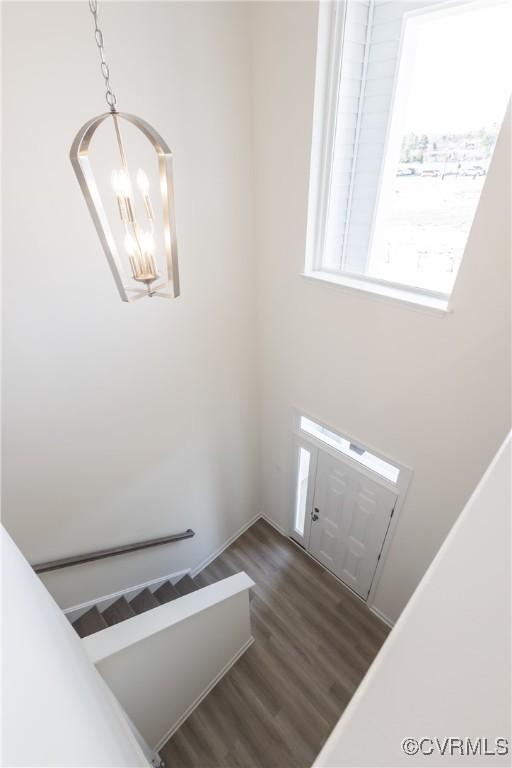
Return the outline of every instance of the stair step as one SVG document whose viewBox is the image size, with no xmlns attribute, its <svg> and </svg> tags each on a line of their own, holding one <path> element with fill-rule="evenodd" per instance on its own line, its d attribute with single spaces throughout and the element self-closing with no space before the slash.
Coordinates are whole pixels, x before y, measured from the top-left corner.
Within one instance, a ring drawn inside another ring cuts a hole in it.
<svg viewBox="0 0 512 768">
<path fill-rule="evenodd" d="M 130 605 L 136 614 L 139 614 L 159 606 L 160 604 L 155 596 L 146 588 L 134 598 L 130 601 Z"/>
<path fill-rule="evenodd" d="M 185 595 L 189 594 L 200 588 L 188 574 L 179 580 L 176 584 L 175 587 L 181 597 Z"/>
<path fill-rule="evenodd" d="M 193 580 L 197 588 L 199 589 L 210 585 L 215 580 L 201 572 L 194 577 Z"/>
<path fill-rule="evenodd" d="M 161 604 L 169 602 L 181 596 L 180 594 L 173 584 L 169 581 L 162 584 L 153 594 Z"/>
<path fill-rule="evenodd" d="M 73 627 L 81 638 L 88 636 L 104 629 L 108 626 L 106 621 L 101 614 L 96 606 L 95 606 L 73 622 Z"/>
<path fill-rule="evenodd" d="M 103 617 L 109 626 L 119 623 L 136 615 L 134 610 L 123 596 L 121 597 L 102 612 Z"/>
</svg>

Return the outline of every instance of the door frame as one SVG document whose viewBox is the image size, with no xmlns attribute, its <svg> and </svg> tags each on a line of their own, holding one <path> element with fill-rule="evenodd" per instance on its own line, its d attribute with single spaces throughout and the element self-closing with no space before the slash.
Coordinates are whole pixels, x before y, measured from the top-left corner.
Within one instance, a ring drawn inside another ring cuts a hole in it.
<svg viewBox="0 0 512 768">
<path fill-rule="evenodd" d="M 396 460 L 358 439 L 327 424 L 315 416 L 301 409 L 292 408 L 292 434 L 293 458 L 290 483 L 291 495 L 288 535 L 305 550 L 307 554 L 317 561 L 308 549 L 318 457 L 318 452 L 323 451 L 396 494 L 397 499 L 383 543 L 368 596 L 365 600 L 341 581 L 356 597 L 366 603 L 370 609 L 389 625 L 391 621 L 374 607 L 375 596 L 389 549 L 413 475 L 413 470 L 402 462 Z M 397 482 L 393 483 L 369 468 L 352 459 L 319 439 L 300 429 L 300 419 L 301 415 L 353 442 L 376 456 L 394 465 L 400 470 Z M 299 447 L 309 450 L 311 455 L 308 482 L 304 536 L 298 536 L 294 529 L 296 490 L 295 486 L 297 478 Z"/>
</svg>

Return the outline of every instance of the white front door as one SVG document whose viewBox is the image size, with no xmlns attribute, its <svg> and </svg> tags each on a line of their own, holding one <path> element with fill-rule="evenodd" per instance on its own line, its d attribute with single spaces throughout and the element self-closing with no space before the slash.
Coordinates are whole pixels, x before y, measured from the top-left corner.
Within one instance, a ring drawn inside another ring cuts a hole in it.
<svg viewBox="0 0 512 768">
<path fill-rule="evenodd" d="M 310 553 L 364 599 L 367 599 L 397 497 L 394 493 L 342 461 L 319 449 L 313 504 L 313 510 L 308 549 Z"/>
</svg>

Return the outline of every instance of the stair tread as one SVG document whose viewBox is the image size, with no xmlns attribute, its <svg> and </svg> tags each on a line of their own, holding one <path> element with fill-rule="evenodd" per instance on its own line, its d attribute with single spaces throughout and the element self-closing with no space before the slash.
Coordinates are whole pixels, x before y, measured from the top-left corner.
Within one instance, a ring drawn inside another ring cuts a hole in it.
<svg viewBox="0 0 512 768">
<path fill-rule="evenodd" d="M 216 580 L 210 578 L 203 573 L 199 573 L 192 579 L 196 585 L 198 589 L 208 586 Z"/>
<path fill-rule="evenodd" d="M 119 623 L 136 615 L 134 610 L 123 596 L 121 597 L 102 612 L 103 617 L 109 626 Z"/>
<path fill-rule="evenodd" d="M 161 604 L 169 602 L 181 596 L 180 594 L 173 584 L 169 581 L 162 584 L 153 594 Z"/>
<path fill-rule="evenodd" d="M 183 577 L 176 583 L 175 587 L 181 597 L 185 595 L 189 594 L 199 589 L 199 587 L 188 574 Z"/>
<path fill-rule="evenodd" d="M 88 636 L 104 629 L 108 626 L 106 621 L 101 614 L 96 606 L 94 606 L 76 620 L 73 623 L 73 627 L 81 638 Z"/>
<path fill-rule="evenodd" d="M 146 588 L 134 598 L 130 601 L 130 605 L 135 613 L 139 614 L 159 606 L 160 604 L 155 596 Z"/>
</svg>

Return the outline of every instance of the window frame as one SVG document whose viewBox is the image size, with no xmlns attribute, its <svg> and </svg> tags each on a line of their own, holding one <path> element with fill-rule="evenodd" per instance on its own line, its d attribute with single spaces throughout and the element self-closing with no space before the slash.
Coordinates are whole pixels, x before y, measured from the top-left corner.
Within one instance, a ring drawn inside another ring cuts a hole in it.
<svg viewBox="0 0 512 768">
<path fill-rule="evenodd" d="M 316 476 L 318 452 L 318 447 L 313 441 L 307 439 L 307 434 L 294 430 L 293 437 L 293 459 L 291 468 L 290 485 L 290 500 L 291 516 L 286 531 L 287 535 L 306 549 L 309 540 L 311 524 L 311 518 L 313 507 L 313 500 Z M 300 533 L 295 526 L 298 495 L 297 481 L 300 463 L 300 453 L 301 449 L 309 453 L 309 464 L 308 479 L 305 506 L 304 531 Z"/>
<path fill-rule="evenodd" d="M 302 446 L 297 446 L 297 455 L 295 459 L 297 468 L 296 475 L 295 500 L 294 507 L 293 532 L 303 538 L 306 525 L 306 518 L 308 510 L 308 498 L 309 482 L 312 459 L 311 455 L 311 451 Z M 301 472 L 303 456 L 307 456 L 306 462 L 307 462 L 306 472 L 302 482 L 305 482 L 305 490 L 302 486 L 301 479 Z M 298 518 L 302 508 L 302 529 L 298 525 Z"/>
<path fill-rule="evenodd" d="M 322 445 L 324 449 L 329 448 L 337 454 L 339 458 L 349 459 L 348 463 L 361 473 L 365 470 L 364 474 L 375 481 L 380 481 L 391 487 L 398 487 L 399 483 L 401 470 L 400 466 L 381 454 L 367 448 L 359 443 L 355 442 L 337 430 L 326 427 L 316 420 L 310 418 L 301 412 L 298 416 L 298 429 L 301 435 L 305 435 L 309 439 L 313 438 L 317 443 Z M 396 471 L 396 478 L 392 479 L 389 475 L 373 466 L 371 462 L 366 461 L 359 457 L 367 453 L 387 466 Z M 356 451 L 350 452 L 340 445 L 333 444 L 333 438 L 349 444 L 349 450 L 353 446 L 361 451 L 361 455 Z M 321 430 L 327 431 L 329 436 L 321 434 Z M 303 421 L 309 422 L 310 428 Z"/>
<path fill-rule="evenodd" d="M 308 212 L 304 277 L 338 286 L 351 292 L 356 291 L 377 298 L 395 301 L 443 316 L 452 311 L 452 301 L 458 274 L 451 292 L 447 293 L 373 277 L 367 274 L 340 269 L 325 267 L 324 244 L 327 236 L 328 210 L 332 182 L 333 158 L 340 91 L 341 70 L 345 38 L 348 1 L 341 2 L 321 3 L 319 9 L 317 53 Z M 401 28 L 381 162 L 378 174 L 375 199 L 369 230 L 368 262 L 370 258 L 386 171 L 389 143 L 407 21 L 427 13 L 448 13 L 462 6 L 477 6 L 487 4 L 488 0 L 424 0 L 424 4 L 403 12 L 401 16 Z M 354 163 L 358 153 L 357 134 L 354 144 Z M 349 198 L 346 229 L 349 225 L 351 202 Z M 353 184 L 354 170 L 352 166 L 350 185 Z M 370 20 L 374 1 L 370 0 Z M 365 84 L 363 79 L 361 98 L 363 98 Z"/>
</svg>

